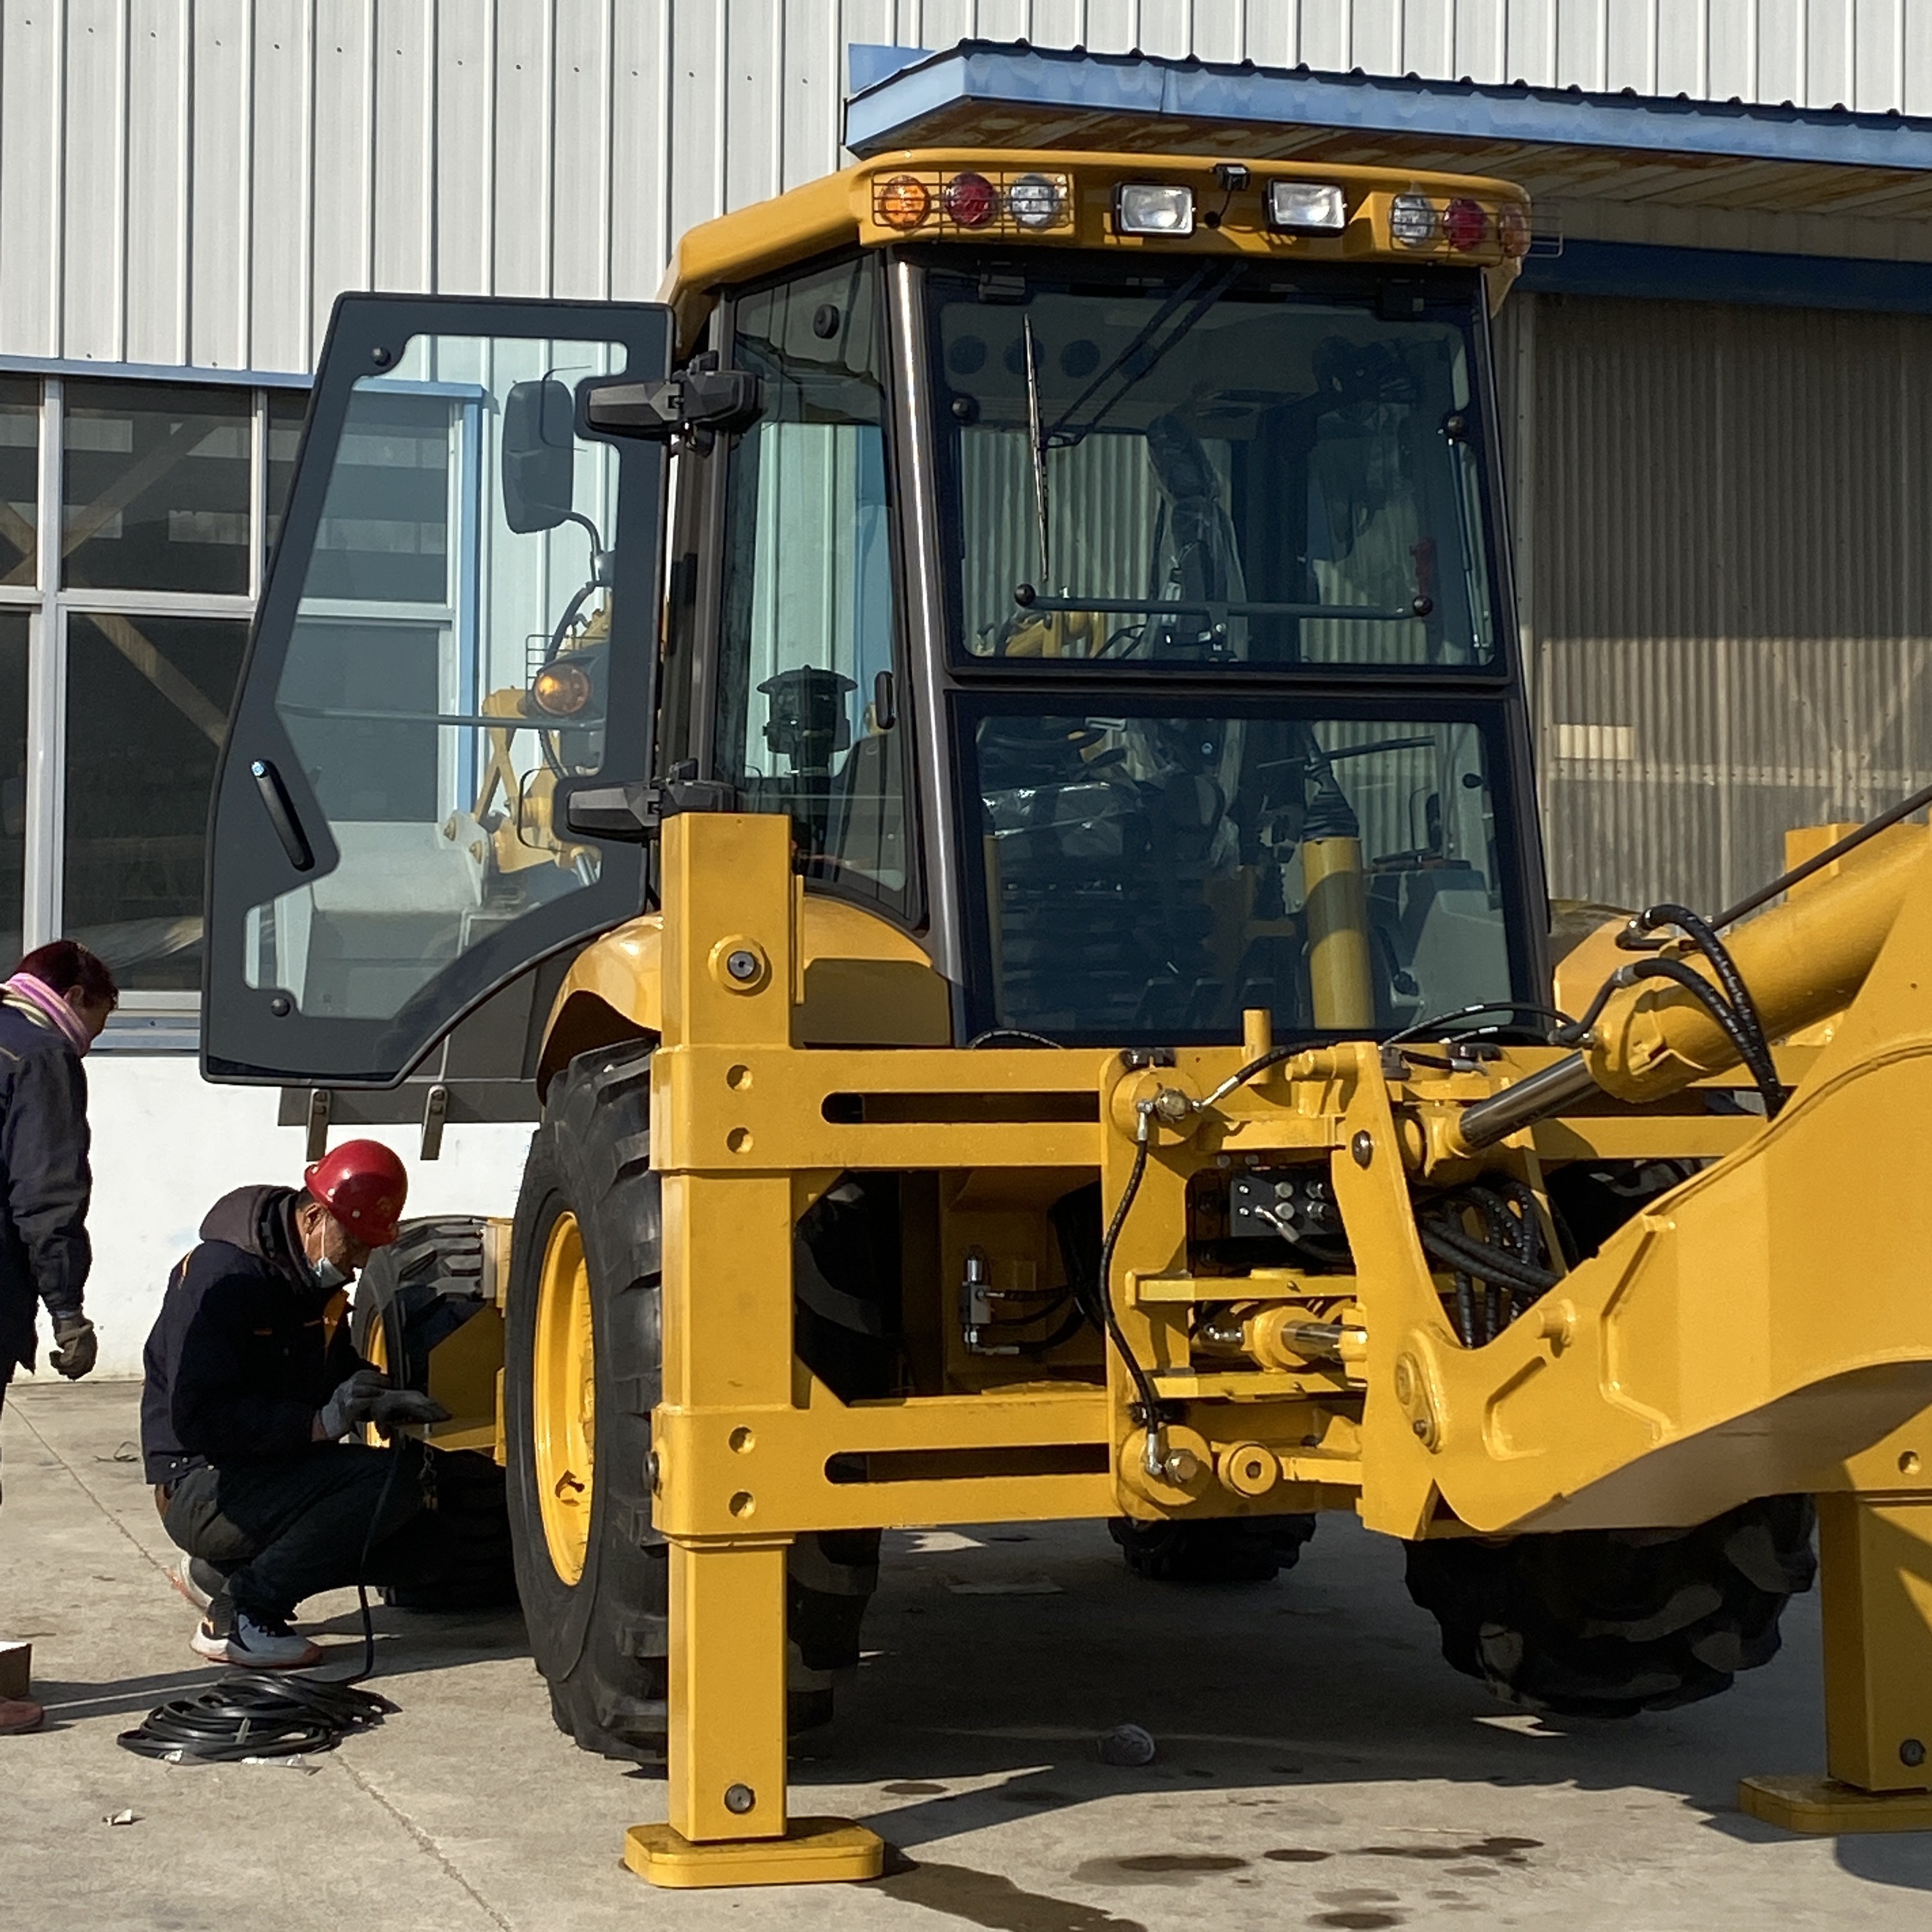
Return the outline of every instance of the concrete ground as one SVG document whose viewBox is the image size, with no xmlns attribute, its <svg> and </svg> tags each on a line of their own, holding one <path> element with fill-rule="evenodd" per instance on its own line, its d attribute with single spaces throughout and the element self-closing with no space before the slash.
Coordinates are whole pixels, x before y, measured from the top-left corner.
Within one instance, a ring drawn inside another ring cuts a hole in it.
<svg viewBox="0 0 1932 1932">
<path fill-rule="evenodd" d="M 0 1518 L 0 1636 L 32 1636 L 46 1730 L 0 1742 L 0 1927 L 77 1932 L 262 1928 L 267 1932 L 592 1932 L 602 1928 L 990 1928 L 996 1932 L 1130 1932 L 1133 1928 L 1618 1928 L 1618 1932 L 1924 1927 L 1932 1917 L 1932 1834 L 1802 1841 L 1742 1818 L 1732 1797 L 1740 1772 L 1812 1769 L 1822 1754 L 1815 1597 L 1793 1608 L 1785 1654 L 1722 1698 L 1674 1714 L 1599 1728 L 1508 1712 L 1438 1661 L 1432 1623 L 1406 1600 L 1396 1548 L 1330 1517 L 1294 1574 L 1270 1585 L 1186 1591 L 1132 1580 L 1096 1525 L 894 1534 L 861 1670 L 827 1755 L 794 1766 L 794 1810 L 859 1816 L 898 1847 L 899 1870 L 872 1886 L 675 1894 L 653 1892 L 619 1863 L 623 1828 L 664 1815 L 661 1780 L 578 1753 L 554 1729 L 514 1615 L 456 1618 L 380 1611 L 379 1686 L 402 1707 L 382 1726 L 300 1769 L 164 1766 L 119 1751 L 115 1733 L 158 1700 L 206 1678 L 186 1646 L 192 1617 L 161 1577 L 171 1554 L 133 1456 L 133 1384 L 14 1385 L 0 1423 L 6 1495 Z M 1154 1732 L 1160 1755 L 1138 1772 L 1099 1763 L 1096 1735 L 1125 1720 Z M 353 1656 L 353 1597 L 325 1600 L 320 1626 Z"/>
</svg>

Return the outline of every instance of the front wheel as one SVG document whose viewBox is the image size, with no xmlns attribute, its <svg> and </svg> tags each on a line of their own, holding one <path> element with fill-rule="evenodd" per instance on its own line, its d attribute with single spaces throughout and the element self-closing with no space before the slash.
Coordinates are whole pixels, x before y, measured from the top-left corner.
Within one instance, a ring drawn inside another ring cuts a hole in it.
<svg viewBox="0 0 1932 1932">
<path fill-rule="evenodd" d="M 1473 1538 L 1426 1540 L 1408 1545 L 1406 1582 L 1413 1600 L 1437 1617 L 1444 1660 L 1509 1703 L 1564 1715 L 1616 1718 L 1677 1707 L 1729 1689 L 1737 1671 L 1767 1664 L 1780 1648 L 1779 1619 L 1791 1596 L 1810 1588 L 1817 1568 L 1811 1542 L 1816 1512 L 1808 1496 L 1757 1499 L 1691 1530 L 1586 1530 L 1492 1540 Z"/>
<path fill-rule="evenodd" d="M 1294 1513 L 1259 1517 L 1150 1522 L 1124 1517 L 1111 1520 L 1108 1528 L 1131 1573 L 1153 1581 L 1189 1583 L 1264 1582 L 1295 1566 L 1317 1526 L 1313 1514 Z"/>
<path fill-rule="evenodd" d="M 506 1332 L 505 1414 L 511 1519 L 518 1582 L 536 1663 L 549 1685 L 556 1722 L 581 1746 L 613 1756 L 652 1763 L 664 1756 L 667 1728 L 668 1548 L 652 1518 L 650 1416 L 662 1394 L 660 1186 L 650 1161 L 650 1046 L 629 1042 L 578 1058 L 555 1078 L 529 1158 L 515 1218 Z M 788 1564 L 789 1720 L 794 1732 L 829 1719 L 834 1678 L 856 1666 L 858 1618 L 876 1581 L 877 1532 L 799 1537 Z"/>
</svg>

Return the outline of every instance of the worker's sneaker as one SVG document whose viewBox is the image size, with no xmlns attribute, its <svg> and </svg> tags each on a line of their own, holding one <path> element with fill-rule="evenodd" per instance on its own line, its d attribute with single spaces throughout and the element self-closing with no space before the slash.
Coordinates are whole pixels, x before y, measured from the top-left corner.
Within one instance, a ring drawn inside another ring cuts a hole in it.
<svg viewBox="0 0 1932 1932">
<path fill-rule="evenodd" d="M 221 1573 L 204 1560 L 183 1552 L 168 1574 L 171 1587 L 200 1611 L 208 1612 L 213 1598 L 220 1593 L 225 1580 Z"/>
<path fill-rule="evenodd" d="M 253 1613 L 235 1608 L 225 1595 L 218 1595 L 210 1606 L 208 1613 L 190 1640 L 193 1650 L 207 1660 L 256 1670 L 305 1670 L 322 1660 L 319 1647 L 291 1630 L 284 1622 L 257 1618 Z"/>
<path fill-rule="evenodd" d="M 44 1707 L 32 1700 L 0 1698 L 0 1736 L 29 1732 L 40 1729 L 46 1716 Z"/>
</svg>

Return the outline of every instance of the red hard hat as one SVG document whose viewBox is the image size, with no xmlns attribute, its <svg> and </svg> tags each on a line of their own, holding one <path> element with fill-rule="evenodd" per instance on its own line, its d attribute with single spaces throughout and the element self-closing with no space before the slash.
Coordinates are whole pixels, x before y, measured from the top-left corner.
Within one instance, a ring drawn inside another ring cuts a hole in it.
<svg viewBox="0 0 1932 1932">
<path fill-rule="evenodd" d="M 406 1196 L 407 1176 L 401 1160 L 388 1147 L 373 1140 L 360 1139 L 346 1142 L 304 1172 L 304 1184 L 310 1196 L 323 1204 L 354 1240 L 371 1248 L 388 1245 L 395 1240 Z"/>
</svg>

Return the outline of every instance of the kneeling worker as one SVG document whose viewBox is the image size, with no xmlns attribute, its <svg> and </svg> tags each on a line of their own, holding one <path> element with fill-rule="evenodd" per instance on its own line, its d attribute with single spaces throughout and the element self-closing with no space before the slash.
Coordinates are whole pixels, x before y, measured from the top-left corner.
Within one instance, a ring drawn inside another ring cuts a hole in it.
<svg viewBox="0 0 1932 1932">
<path fill-rule="evenodd" d="M 386 1450 L 338 1439 L 372 1423 L 382 1431 L 442 1419 L 446 1412 L 423 1394 L 392 1388 L 386 1376 L 357 1355 L 350 1337 L 346 1287 L 374 1250 L 395 1239 L 407 1181 L 398 1156 L 378 1142 L 352 1140 L 305 1170 L 304 1188 L 244 1187 L 218 1201 L 201 1226 L 201 1243 L 175 1268 L 145 1352 L 142 1426 L 144 1462 L 170 1536 L 184 1552 L 175 1571 L 175 1586 L 206 1612 L 191 1646 L 207 1660 L 256 1669 L 306 1668 L 322 1653 L 289 1627 L 297 1605 L 310 1594 L 384 1576 L 400 1559 L 396 1538 L 424 1504 L 419 1452 Z"/>
</svg>

